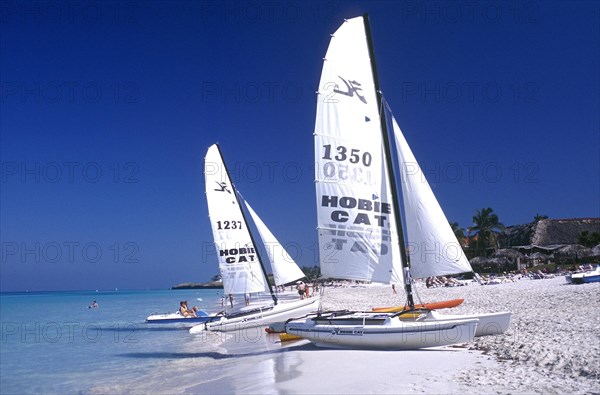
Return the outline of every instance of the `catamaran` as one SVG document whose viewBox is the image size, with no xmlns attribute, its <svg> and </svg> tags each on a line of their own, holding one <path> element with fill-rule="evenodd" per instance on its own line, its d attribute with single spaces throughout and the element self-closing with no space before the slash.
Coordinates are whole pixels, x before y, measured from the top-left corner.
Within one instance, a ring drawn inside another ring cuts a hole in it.
<svg viewBox="0 0 600 395">
<path fill-rule="evenodd" d="M 146 319 L 146 323 L 151 324 L 176 324 L 179 326 L 185 326 L 189 327 L 197 325 L 208 321 L 214 318 L 217 314 L 211 314 L 204 311 L 197 311 L 195 316 L 190 315 L 186 316 L 182 315 L 180 312 L 168 313 L 156 313 L 149 315 Z"/>
<path fill-rule="evenodd" d="M 399 145 L 399 128 L 394 127 L 388 132 L 390 119 L 379 87 L 368 19 L 367 15 L 345 21 L 333 35 L 325 58 L 320 82 L 315 130 L 316 185 L 321 272 L 324 277 L 395 284 L 403 284 L 412 318 L 407 319 L 403 310 L 397 313 L 363 312 L 323 312 L 307 318 L 288 321 L 285 327 L 287 333 L 305 338 L 319 346 L 330 347 L 409 349 L 433 347 L 472 341 L 481 320 L 489 320 L 488 315 L 452 316 L 445 318 L 436 312 L 425 311 L 415 315 L 410 266 L 403 234 L 401 210 L 397 182 L 398 161 L 403 161 L 401 148 L 394 154 L 390 134 L 396 135 L 395 144 Z M 407 228 L 426 233 L 428 238 L 446 248 L 451 248 L 455 245 L 462 251 L 456 240 L 446 238 L 445 227 L 450 228 L 442 212 L 423 228 L 417 214 L 415 226 Z M 436 209 L 430 196 L 422 196 L 409 189 L 410 200 L 423 212 Z M 452 270 L 463 270 L 466 259 L 451 259 Z M 425 239 L 414 239 L 418 244 Z"/>
<path fill-rule="evenodd" d="M 209 215 L 219 262 L 219 268 L 224 287 L 224 295 L 256 295 L 250 304 L 213 317 L 205 322 L 190 328 L 190 334 L 199 333 L 205 330 L 220 331 L 229 331 L 268 325 L 272 323 L 303 316 L 318 309 L 319 297 L 315 296 L 303 299 L 284 297 L 275 292 L 268 280 L 260 250 L 257 246 L 254 235 L 240 202 L 241 198 L 230 178 L 219 147 L 216 143 L 209 148 L 205 158 L 205 184 Z M 286 252 L 281 245 L 252 208 L 244 201 L 268 255 L 274 277 L 276 286 L 286 284 L 305 277 L 303 272 Z M 260 295 L 268 293 L 266 300 L 261 300 Z"/>
</svg>

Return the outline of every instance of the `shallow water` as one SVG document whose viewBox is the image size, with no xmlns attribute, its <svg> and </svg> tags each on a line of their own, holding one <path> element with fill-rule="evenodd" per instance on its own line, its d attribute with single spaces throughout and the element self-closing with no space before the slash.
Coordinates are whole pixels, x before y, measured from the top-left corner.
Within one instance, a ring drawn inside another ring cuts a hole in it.
<svg viewBox="0 0 600 395">
<path fill-rule="evenodd" d="M 213 312 L 221 309 L 221 290 L 171 290 L 163 291 L 67 292 L 37 293 L 6 293 L 0 295 L 0 312 L 1 326 L 0 393 L 93 393 L 93 389 L 119 381 L 134 381 L 141 377 L 159 384 L 162 378 L 148 373 L 156 371 L 171 356 L 187 351 L 196 353 L 213 348 L 213 343 L 200 339 L 194 340 L 185 327 L 176 325 L 167 326 L 145 324 L 145 318 L 152 313 L 177 311 L 180 300 L 188 300 L 190 305 Z M 88 308 L 94 299 L 98 302 L 100 308 Z"/>
</svg>

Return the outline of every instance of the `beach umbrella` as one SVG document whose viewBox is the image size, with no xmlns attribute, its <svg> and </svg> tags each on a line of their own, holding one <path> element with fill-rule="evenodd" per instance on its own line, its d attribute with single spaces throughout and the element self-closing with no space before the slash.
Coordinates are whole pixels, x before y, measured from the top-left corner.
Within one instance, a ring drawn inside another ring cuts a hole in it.
<svg viewBox="0 0 600 395">
<path fill-rule="evenodd" d="M 555 257 L 572 258 L 583 258 L 593 256 L 593 252 L 591 248 L 588 248 L 581 245 L 568 245 L 561 248 L 554 252 Z"/>
<path fill-rule="evenodd" d="M 488 263 L 488 258 L 479 256 L 478 256 L 471 259 L 470 262 L 471 265 L 483 265 Z"/>
<path fill-rule="evenodd" d="M 523 258 L 524 254 L 516 250 L 512 249 L 499 249 L 499 250 L 495 252 L 492 256 L 492 257 L 497 258 L 501 258 L 503 257 L 508 258 L 512 260 L 519 258 Z"/>
<path fill-rule="evenodd" d="M 528 254 L 528 259 L 531 260 L 545 260 L 550 258 L 550 256 L 546 254 L 544 254 L 540 252 L 535 252 L 529 255 Z"/>
</svg>

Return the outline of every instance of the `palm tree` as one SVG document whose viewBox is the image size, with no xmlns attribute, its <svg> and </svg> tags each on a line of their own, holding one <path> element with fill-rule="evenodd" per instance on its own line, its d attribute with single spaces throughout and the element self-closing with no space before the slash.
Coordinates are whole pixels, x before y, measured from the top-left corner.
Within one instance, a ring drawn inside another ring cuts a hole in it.
<svg viewBox="0 0 600 395">
<path fill-rule="evenodd" d="M 468 232 L 473 232 L 477 235 L 476 244 L 476 251 L 480 254 L 486 255 L 487 248 L 492 245 L 496 250 L 497 246 L 497 234 L 505 228 L 503 224 L 499 222 L 497 214 L 493 213 L 493 209 L 488 207 L 477 210 L 475 216 L 473 216 L 473 222 L 474 226 L 468 228 Z"/>
<path fill-rule="evenodd" d="M 548 216 L 546 215 L 540 215 L 538 212 L 534 217 L 534 221 L 532 222 L 536 223 L 541 220 L 544 219 L 548 219 Z"/>
<path fill-rule="evenodd" d="M 596 245 L 600 244 L 600 233 L 596 232 L 594 232 L 590 233 L 589 231 L 585 230 L 580 232 L 577 238 L 578 242 L 578 244 L 582 245 L 586 247 L 593 247 Z"/>
</svg>

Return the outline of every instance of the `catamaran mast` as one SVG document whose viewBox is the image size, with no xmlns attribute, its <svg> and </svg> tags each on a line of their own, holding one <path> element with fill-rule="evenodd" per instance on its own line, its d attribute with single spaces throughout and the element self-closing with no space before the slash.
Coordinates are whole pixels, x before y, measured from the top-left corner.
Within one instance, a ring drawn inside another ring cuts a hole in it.
<svg viewBox="0 0 600 395">
<path fill-rule="evenodd" d="M 366 12 L 363 17 L 373 76 L 377 99 L 377 103 L 380 116 L 380 120 L 383 139 L 386 166 L 388 170 L 389 180 L 393 197 L 392 202 L 396 224 L 403 270 L 404 286 L 407 297 L 407 301 L 410 309 L 414 309 L 414 300 L 413 296 L 409 270 L 410 266 L 408 255 L 406 251 L 402 221 L 398 190 L 394 174 L 394 169 L 385 112 L 382 101 L 382 95 L 379 87 L 378 76 L 368 14 Z"/>
<path fill-rule="evenodd" d="M 241 214 L 245 225 L 248 230 L 249 237 L 252 243 L 255 247 L 255 251 L 262 272 L 269 288 L 270 293 L 275 305 L 276 305 L 278 301 L 270 283 L 260 254 L 259 249 L 249 228 L 247 219 L 239 199 L 238 191 L 233 182 L 231 182 L 231 186 L 237 203 L 240 209 Z M 228 178 L 231 179 L 227 166 L 223 158 L 219 145 L 215 144 L 217 148 L 226 173 Z"/>
</svg>

